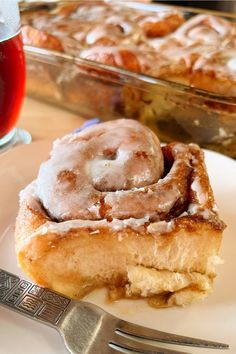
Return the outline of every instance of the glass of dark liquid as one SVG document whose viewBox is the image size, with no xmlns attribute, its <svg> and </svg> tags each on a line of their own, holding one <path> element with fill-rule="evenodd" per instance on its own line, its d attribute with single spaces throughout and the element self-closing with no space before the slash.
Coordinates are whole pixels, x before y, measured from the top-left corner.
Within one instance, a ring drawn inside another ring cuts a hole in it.
<svg viewBox="0 0 236 354">
<path fill-rule="evenodd" d="M 20 30 L 20 18 L 17 0 L 0 0 L 0 152 L 13 145 L 16 145 L 20 143 L 28 143 L 32 140 L 30 134 L 22 129 L 16 128 L 16 124 L 18 119 L 25 93 L 25 61 L 23 49 L 23 45 Z"/>
</svg>

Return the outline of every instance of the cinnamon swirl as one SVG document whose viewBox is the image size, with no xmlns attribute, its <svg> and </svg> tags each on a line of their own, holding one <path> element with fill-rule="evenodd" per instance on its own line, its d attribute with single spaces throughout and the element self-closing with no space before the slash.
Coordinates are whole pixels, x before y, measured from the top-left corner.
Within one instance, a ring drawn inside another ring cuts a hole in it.
<svg viewBox="0 0 236 354">
<path fill-rule="evenodd" d="M 196 299 L 204 297 L 211 291 L 215 272 L 215 265 L 221 261 L 218 255 L 224 224 L 219 220 L 204 163 L 203 153 L 198 146 L 193 144 L 173 143 L 161 148 L 158 138 L 150 129 L 133 120 L 122 119 L 89 127 L 80 133 L 67 135 L 54 143 L 49 159 L 41 165 L 37 179 L 30 184 L 21 192 L 19 213 L 17 218 L 15 235 L 17 256 L 20 267 L 36 282 L 77 299 L 96 288 L 107 287 L 112 300 L 118 297 L 135 298 L 147 298 L 151 305 L 158 307 L 187 304 Z"/>
<path fill-rule="evenodd" d="M 213 43 L 216 47 L 226 45 L 231 39 L 235 37 L 236 33 L 236 29 L 234 24 L 218 16 L 204 14 L 194 16 L 181 25 L 181 27 L 176 30 L 174 34 L 174 38 L 182 42 L 183 44 L 188 45 L 196 42 L 207 45 L 212 45 Z"/>
</svg>

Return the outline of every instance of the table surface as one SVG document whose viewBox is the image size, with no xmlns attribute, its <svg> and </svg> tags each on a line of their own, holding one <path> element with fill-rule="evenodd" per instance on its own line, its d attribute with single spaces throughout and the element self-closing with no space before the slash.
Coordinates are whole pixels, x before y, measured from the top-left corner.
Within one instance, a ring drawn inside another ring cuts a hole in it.
<svg viewBox="0 0 236 354">
<path fill-rule="evenodd" d="M 35 141 L 45 139 L 55 139 L 64 135 L 72 131 L 80 126 L 84 123 L 85 119 L 84 119 L 77 115 L 62 109 L 41 102 L 30 98 L 26 97 L 22 108 L 19 120 L 17 126 L 26 130 L 30 133 L 32 137 L 32 141 Z"/>
</svg>

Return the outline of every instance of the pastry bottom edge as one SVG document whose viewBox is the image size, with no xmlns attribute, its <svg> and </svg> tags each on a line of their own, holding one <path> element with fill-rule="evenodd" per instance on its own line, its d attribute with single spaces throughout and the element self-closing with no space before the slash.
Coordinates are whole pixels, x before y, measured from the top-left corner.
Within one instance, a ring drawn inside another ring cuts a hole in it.
<svg viewBox="0 0 236 354">
<path fill-rule="evenodd" d="M 128 265 L 126 274 L 117 274 L 114 278 L 109 281 L 104 281 L 104 279 L 79 277 L 78 283 L 74 277 L 66 279 L 52 276 L 50 282 L 44 282 L 43 278 L 39 279 L 35 274 L 27 274 L 37 283 L 43 286 L 58 292 L 75 300 L 79 300 L 90 294 L 94 290 L 103 288 L 107 288 L 107 300 L 111 302 L 123 299 L 142 299 L 147 300 L 148 304 L 153 307 L 158 308 L 187 305 L 198 300 L 204 299 L 212 290 L 214 276 L 210 276 L 206 274 L 202 274 L 197 272 L 181 273 L 168 270 L 160 270 L 139 265 Z"/>
</svg>

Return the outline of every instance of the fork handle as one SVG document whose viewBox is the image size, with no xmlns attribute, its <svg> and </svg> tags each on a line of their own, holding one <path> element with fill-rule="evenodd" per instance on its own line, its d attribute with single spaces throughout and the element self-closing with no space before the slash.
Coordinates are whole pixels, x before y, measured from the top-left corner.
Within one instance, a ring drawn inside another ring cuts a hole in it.
<svg viewBox="0 0 236 354">
<path fill-rule="evenodd" d="M 44 323 L 55 328 L 68 307 L 71 301 L 70 299 L 57 293 L 39 286 L 27 280 L 21 278 L 0 268 L 0 304 L 23 315 Z"/>
</svg>

